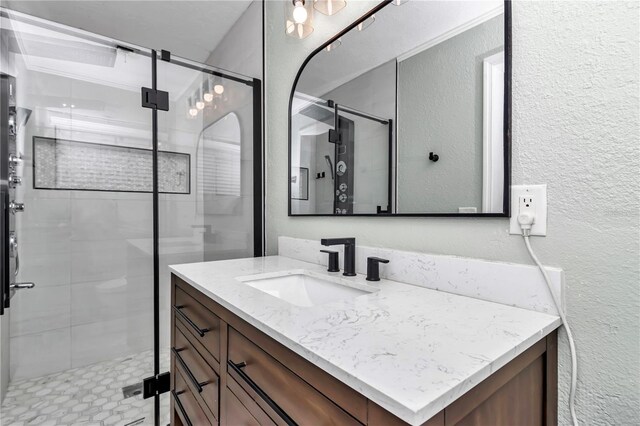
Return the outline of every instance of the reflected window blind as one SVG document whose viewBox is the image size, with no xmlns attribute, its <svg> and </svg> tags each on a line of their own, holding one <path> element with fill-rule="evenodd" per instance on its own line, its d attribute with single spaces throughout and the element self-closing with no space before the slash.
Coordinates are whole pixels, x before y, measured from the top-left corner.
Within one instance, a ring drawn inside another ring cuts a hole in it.
<svg viewBox="0 0 640 426">
<path fill-rule="evenodd" d="M 205 194 L 209 194 L 235 196 L 241 196 L 241 150 L 239 144 L 208 140 L 205 140 L 204 147 L 202 173 L 202 186 Z"/>
</svg>

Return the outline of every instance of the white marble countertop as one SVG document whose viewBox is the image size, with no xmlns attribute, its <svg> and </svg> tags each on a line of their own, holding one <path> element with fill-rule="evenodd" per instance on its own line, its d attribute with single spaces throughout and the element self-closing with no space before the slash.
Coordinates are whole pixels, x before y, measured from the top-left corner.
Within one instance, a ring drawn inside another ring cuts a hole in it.
<svg viewBox="0 0 640 426">
<path fill-rule="evenodd" d="M 560 317 L 386 280 L 371 284 L 362 275 L 346 278 L 362 284 L 379 287 L 380 291 L 315 307 L 298 307 L 244 284 L 235 277 L 300 269 L 336 277 L 342 274 L 326 272 L 326 267 L 280 256 L 273 256 L 170 266 L 172 272 L 244 320 L 410 424 L 418 426 L 561 325 Z"/>
</svg>

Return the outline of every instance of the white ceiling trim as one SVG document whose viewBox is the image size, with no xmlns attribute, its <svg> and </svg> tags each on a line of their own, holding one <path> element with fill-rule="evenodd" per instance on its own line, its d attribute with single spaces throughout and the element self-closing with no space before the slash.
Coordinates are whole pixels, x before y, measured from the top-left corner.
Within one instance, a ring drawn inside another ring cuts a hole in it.
<svg viewBox="0 0 640 426">
<path fill-rule="evenodd" d="M 398 56 L 396 61 L 400 62 L 409 58 L 441 43 L 466 31 L 504 13 L 504 6 L 500 5 L 494 9 L 487 12 L 457 27 L 418 46 L 413 49 Z"/>
</svg>

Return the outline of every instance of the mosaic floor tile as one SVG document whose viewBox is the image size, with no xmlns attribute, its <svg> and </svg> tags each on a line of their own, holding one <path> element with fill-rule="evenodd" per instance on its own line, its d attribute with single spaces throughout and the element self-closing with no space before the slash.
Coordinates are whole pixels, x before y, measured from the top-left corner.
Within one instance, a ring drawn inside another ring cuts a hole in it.
<svg viewBox="0 0 640 426">
<path fill-rule="evenodd" d="M 153 399 L 143 400 L 141 395 L 135 395 L 125 399 L 121 388 L 140 382 L 144 378 L 152 375 L 153 351 L 141 353 L 41 377 L 14 382 L 10 384 L 0 411 L 0 426 L 19 426 L 42 425 L 52 426 L 89 425 L 103 426 L 110 425 L 124 426 L 128 424 L 143 425 L 153 425 Z M 162 425 L 169 424 L 169 415 L 168 398 L 161 398 Z M 169 371 L 169 356 L 167 351 L 161 355 L 161 371 Z"/>
</svg>

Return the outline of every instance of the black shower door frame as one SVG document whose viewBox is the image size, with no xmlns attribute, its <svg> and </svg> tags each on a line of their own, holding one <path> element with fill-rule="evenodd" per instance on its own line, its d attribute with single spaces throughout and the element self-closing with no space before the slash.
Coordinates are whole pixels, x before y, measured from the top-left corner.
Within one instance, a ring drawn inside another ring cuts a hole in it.
<svg viewBox="0 0 640 426">
<path fill-rule="evenodd" d="M 157 50 L 151 49 L 151 91 L 156 95 L 155 104 L 145 106 L 151 108 L 152 118 L 152 162 L 153 184 L 152 196 L 153 210 L 153 297 L 154 305 L 153 309 L 154 329 L 154 376 L 144 380 L 152 384 L 154 391 L 154 425 L 160 426 L 161 411 L 160 406 L 160 395 L 168 391 L 166 385 L 169 378 L 169 372 L 160 372 L 160 271 L 159 244 L 159 199 L 158 176 L 158 110 L 167 110 L 160 100 L 162 95 L 158 96 L 162 91 L 158 86 L 157 75 L 157 65 L 160 60 L 215 76 L 243 83 L 253 88 L 253 221 L 254 257 L 260 257 L 264 255 L 264 229 L 263 196 L 264 192 L 262 102 L 262 83 L 260 79 L 254 78 L 242 78 L 236 75 L 228 74 L 221 70 L 200 66 L 172 57 L 171 53 L 165 50 L 160 51 L 160 56 Z M 146 88 L 141 88 L 143 105 L 147 99 Z"/>
</svg>

